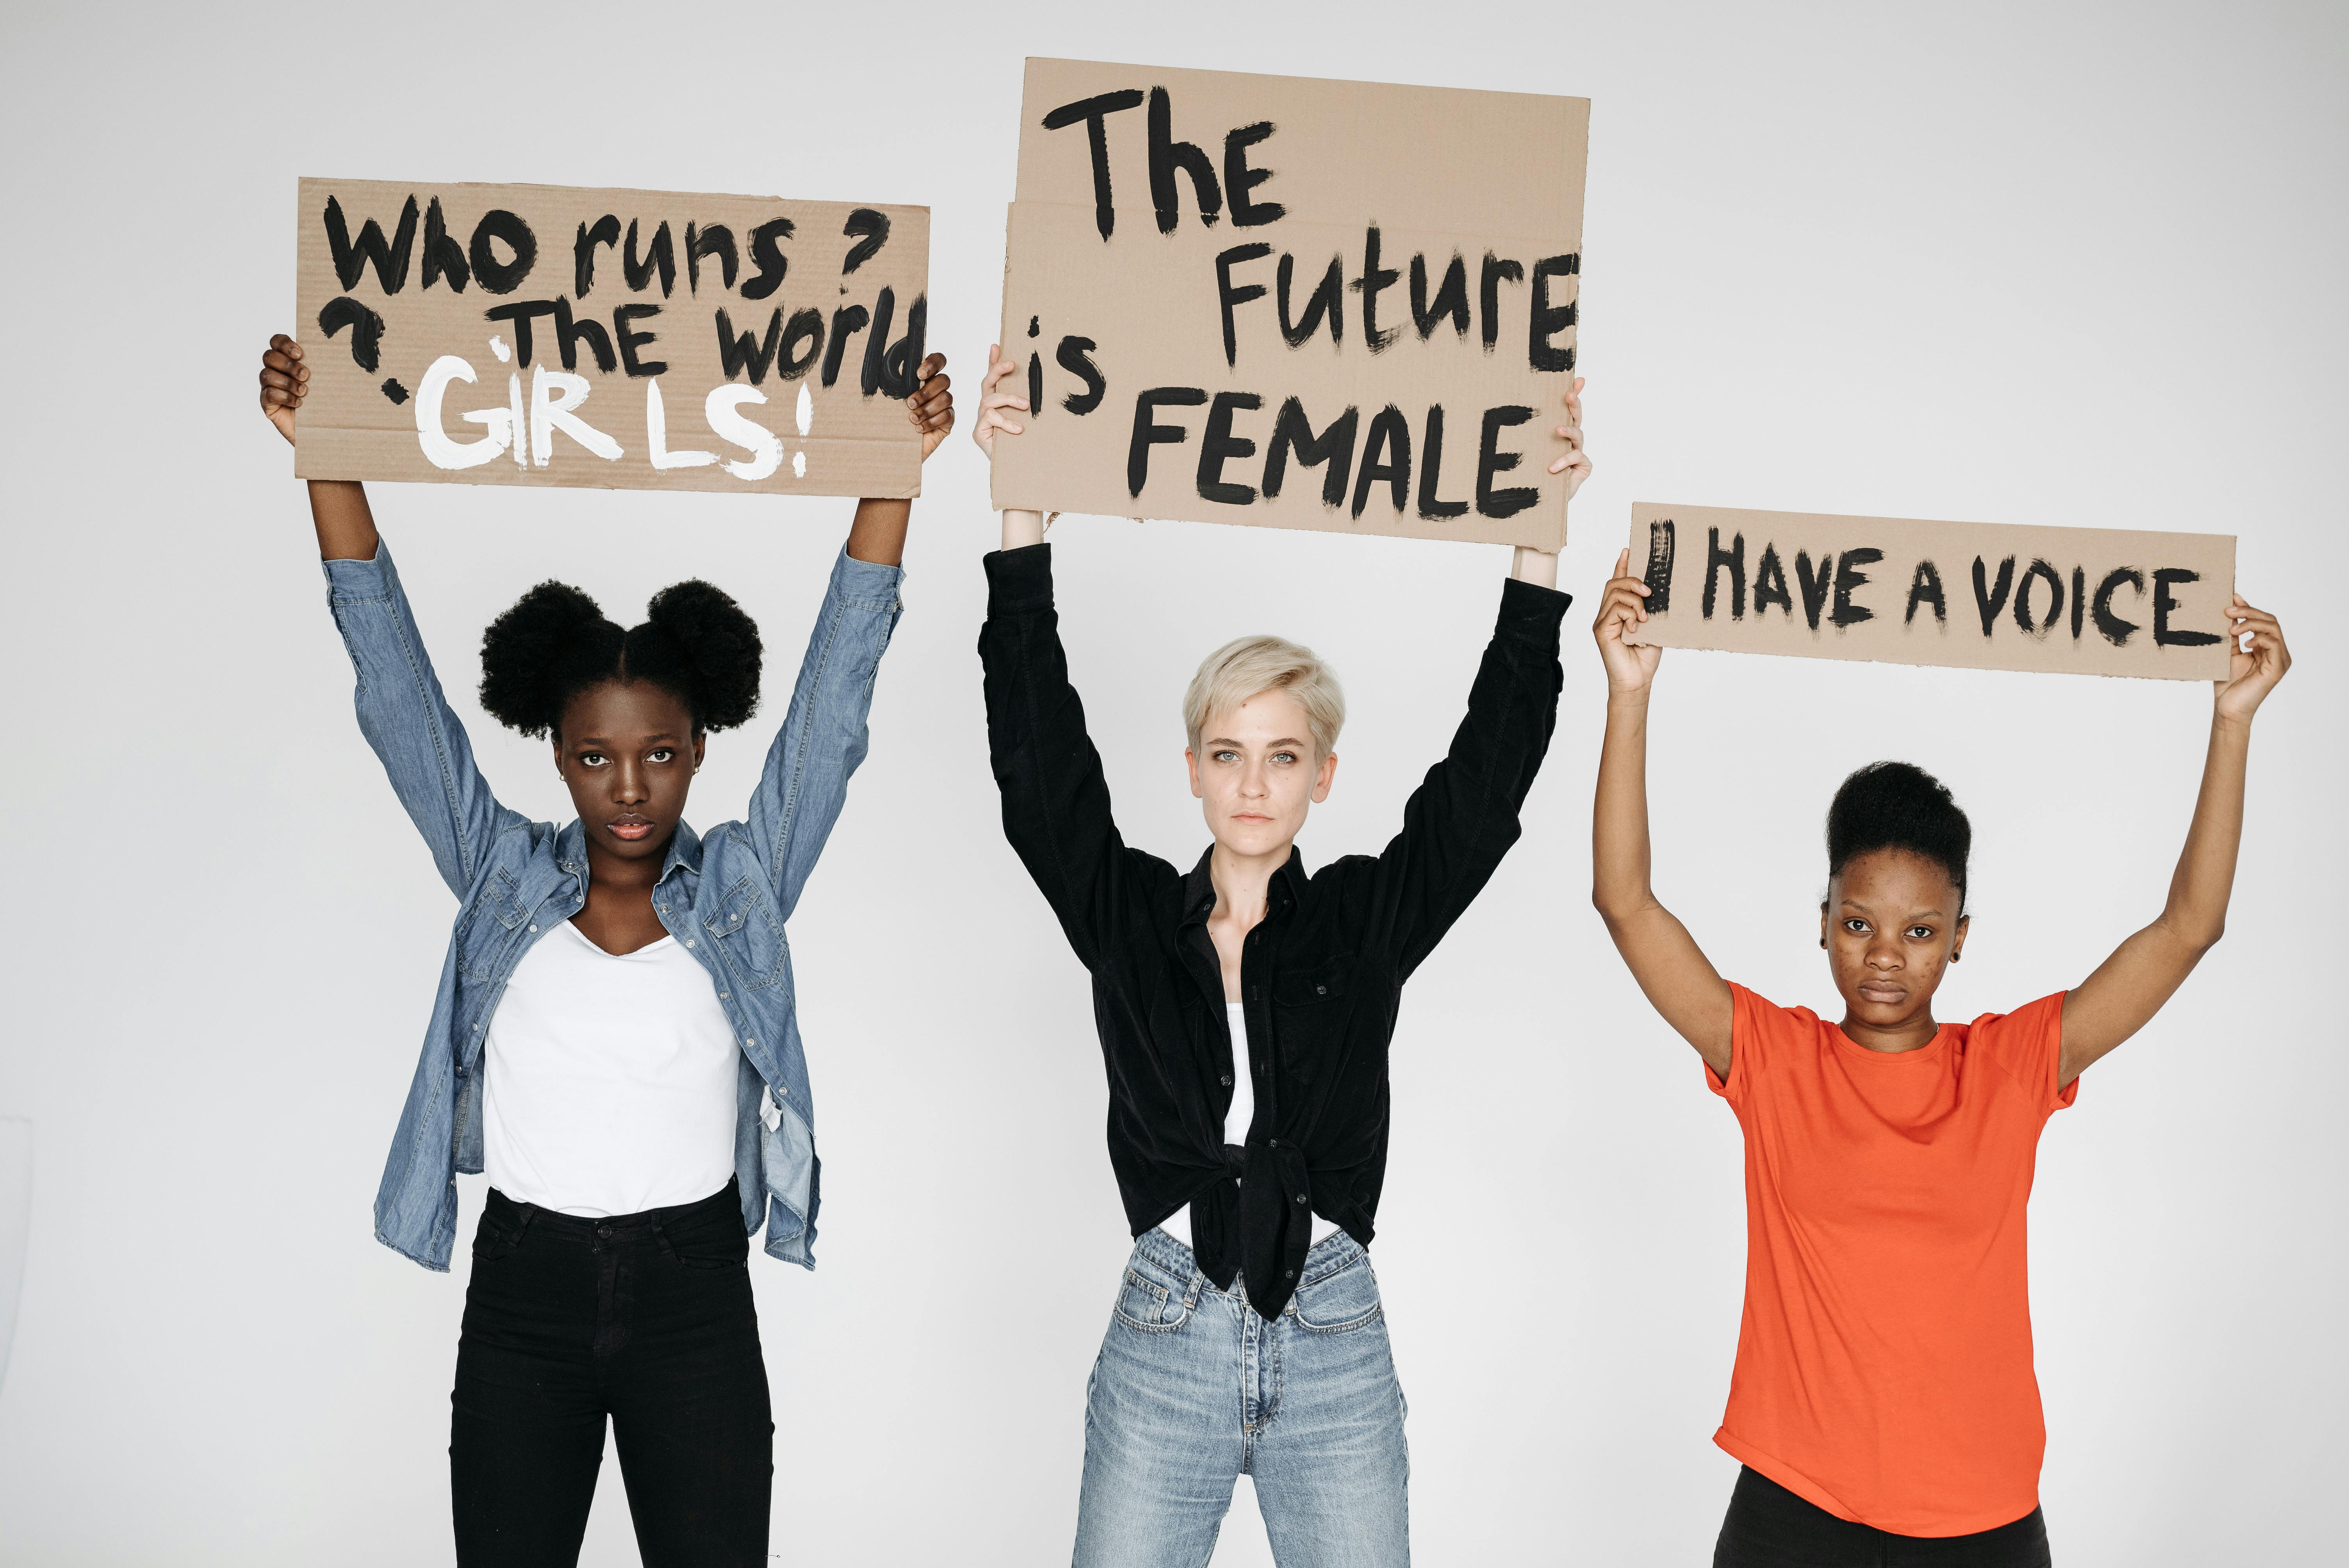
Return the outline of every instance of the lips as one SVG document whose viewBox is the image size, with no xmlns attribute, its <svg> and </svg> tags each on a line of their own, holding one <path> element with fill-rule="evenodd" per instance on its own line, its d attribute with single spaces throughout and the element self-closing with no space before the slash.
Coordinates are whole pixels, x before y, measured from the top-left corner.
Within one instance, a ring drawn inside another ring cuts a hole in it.
<svg viewBox="0 0 2349 1568">
<path fill-rule="evenodd" d="M 650 820 L 636 814 L 625 814 L 607 821 L 607 831 L 625 841 L 639 841 L 648 837 L 654 830 L 655 825 Z"/>
<path fill-rule="evenodd" d="M 1893 1004 L 1905 999 L 1907 992 L 1905 987 L 1877 984 L 1863 984 L 1857 988 L 1859 996 L 1868 1001 L 1880 1004 Z"/>
</svg>

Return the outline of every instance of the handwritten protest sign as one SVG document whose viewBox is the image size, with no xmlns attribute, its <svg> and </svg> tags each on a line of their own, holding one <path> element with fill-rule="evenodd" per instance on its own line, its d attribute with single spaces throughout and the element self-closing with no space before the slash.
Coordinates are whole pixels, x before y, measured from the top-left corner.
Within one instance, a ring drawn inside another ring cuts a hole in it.
<svg viewBox="0 0 2349 1568">
<path fill-rule="evenodd" d="M 927 209 L 546 186 L 302 179 L 299 194 L 297 318 L 313 378 L 297 423 L 296 472 L 302 477 L 913 497 L 919 492 L 920 440 L 903 407 L 926 349 Z"/>
<path fill-rule="evenodd" d="M 1918 665 L 2198 680 L 2224 679 L 2229 667 L 2225 612 L 2233 590 L 2235 540 L 2230 536 L 1934 521 L 1642 504 L 1633 505 L 1631 566 L 1655 591 L 1631 643 Z"/>
<path fill-rule="evenodd" d="M 1006 356 L 1026 364 L 1027 433 L 996 445 L 993 499 L 1000 506 L 1559 547 L 1567 528 L 1562 477 L 1547 473 L 1575 358 L 1588 100 L 1030 58 L 1025 76 L 1016 200 L 1010 210 L 1002 331 Z"/>
</svg>

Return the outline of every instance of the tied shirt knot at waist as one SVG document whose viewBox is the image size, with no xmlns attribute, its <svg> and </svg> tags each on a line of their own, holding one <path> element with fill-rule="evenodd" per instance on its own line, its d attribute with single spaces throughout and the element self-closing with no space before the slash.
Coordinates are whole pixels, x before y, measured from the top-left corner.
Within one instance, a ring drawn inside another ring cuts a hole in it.
<svg viewBox="0 0 2349 1568">
<path fill-rule="evenodd" d="M 1233 1180 L 1217 1181 L 1191 1202 L 1192 1247 L 1200 1269 L 1219 1289 L 1229 1290 L 1234 1277 L 1244 1277 L 1250 1305 L 1268 1320 L 1278 1316 L 1294 1291 L 1312 1237 L 1311 1190 L 1304 1150 L 1293 1140 L 1268 1140 L 1260 1144 L 1224 1146 L 1225 1171 Z"/>
</svg>

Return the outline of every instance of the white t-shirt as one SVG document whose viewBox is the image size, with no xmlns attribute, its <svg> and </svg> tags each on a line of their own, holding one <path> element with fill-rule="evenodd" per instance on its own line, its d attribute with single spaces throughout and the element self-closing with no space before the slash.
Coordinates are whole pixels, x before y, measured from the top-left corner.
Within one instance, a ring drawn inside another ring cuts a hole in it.
<svg viewBox="0 0 2349 1568">
<path fill-rule="evenodd" d="M 601 1218 L 698 1202 L 723 1189 L 734 1176 L 739 1047 L 707 970 L 671 936 L 624 955 L 605 953 L 566 920 L 538 941 L 516 966 L 493 1016 L 485 1047 L 483 1127 L 485 1164 L 490 1184 L 511 1199 L 567 1214 Z"/>
<path fill-rule="evenodd" d="M 1226 1002 L 1227 1021 L 1234 1050 L 1234 1093 L 1225 1123 L 1224 1138 L 1226 1144 L 1246 1144 L 1254 1112 L 1252 1066 L 1243 1004 Z M 1186 1205 L 1164 1221 L 1159 1228 L 1187 1247 L 1191 1244 L 1190 1205 Z M 1312 1217 L 1311 1243 L 1318 1243 L 1340 1228 L 1317 1212 Z"/>
</svg>

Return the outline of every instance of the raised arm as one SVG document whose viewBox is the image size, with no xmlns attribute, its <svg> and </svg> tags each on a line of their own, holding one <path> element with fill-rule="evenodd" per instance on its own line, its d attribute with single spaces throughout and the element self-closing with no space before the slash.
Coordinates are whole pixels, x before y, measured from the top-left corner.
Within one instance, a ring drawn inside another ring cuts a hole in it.
<svg viewBox="0 0 2349 1568">
<path fill-rule="evenodd" d="M 2161 1008 L 2223 933 L 2240 839 L 2251 726 L 2257 708 L 2290 667 L 2291 658 L 2275 617 L 2249 605 L 2237 594 L 2230 609 L 2233 650 L 2229 679 L 2217 683 L 2206 761 L 2192 819 L 2161 915 L 2128 938 L 2064 1001 L 2058 1088 L 2069 1084 L 2088 1066 L 2131 1037 Z"/>
<path fill-rule="evenodd" d="M 844 805 L 847 784 L 869 749 L 867 720 L 879 664 L 902 610 L 899 589 L 911 500 L 866 497 L 859 500 L 843 552 L 836 561 L 795 683 L 788 711 L 770 748 L 744 826 L 772 882 L 781 912 L 788 919 Z M 953 428 L 955 413 L 944 355 L 932 354 L 922 362 L 922 385 L 906 400 L 907 418 L 921 433 L 925 460 Z"/>
<path fill-rule="evenodd" d="M 1593 902 L 1622 956 L 1651 1005 L 1698 1052 L 1715 1075 L 1725 1081 L 1731 1069 L 1733 1000 L 1729 988 L 1681 922 L 1655 898 L 1651 883 L 1651 845 L 1645 785 L 1648 702 L 1662 649 L 1623 643 L 1624 632 L 1648 617 L 1643 603 L 1651 590 L 1641 579 L 1630 576 L 1628 549 L 1619 558 L 1616 575 L 1608 584 L 1593 630 L 1609 679 L 1605 734 L 1593 808 Z"/>
<path fill-rule="evenodd" d="M 429 848 L 445 883 L 461 899 L 471 890 L 495 835 L 525 820 L 499 803 L 474 762 L 464 729 L 447 704 L 388 553 L 381 545 L 363 488 L 358 482 L 312 480 L 308 488 L 317 540 L 330 591 L 330 606 L 357 676 L 355 704 L 361 730 L 380 760 L 395 792 Z M 260 397 L 262 410 L 290 443 L 309 374 L 298 343 L 279 334 L 263 356 Z"/>
</svg>

